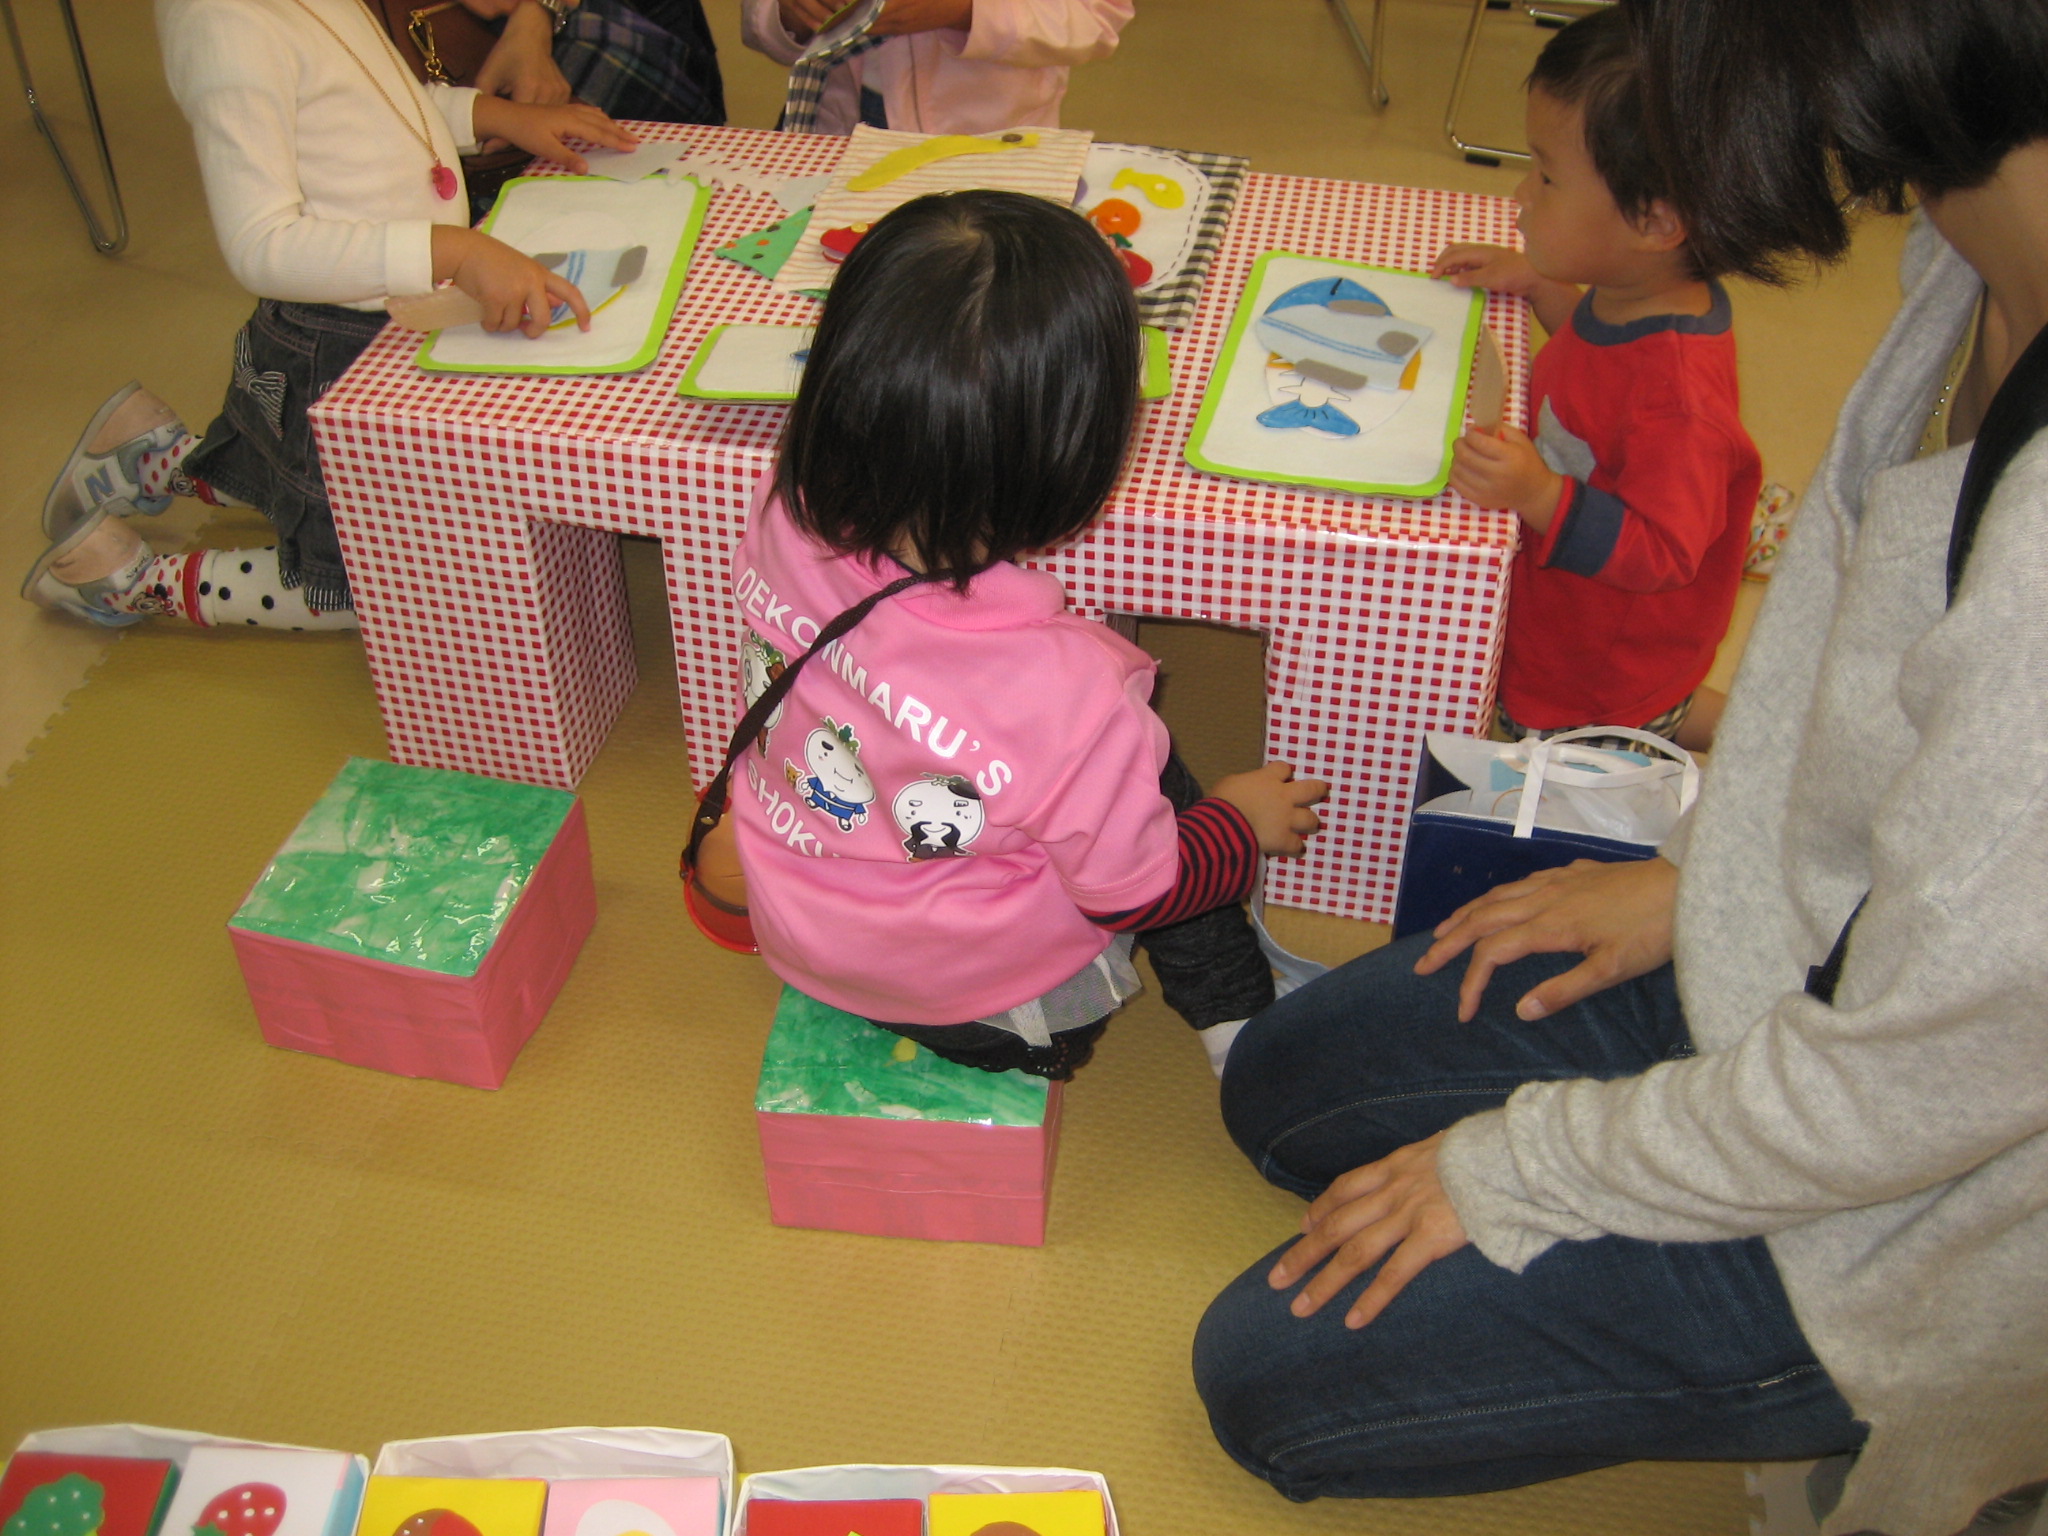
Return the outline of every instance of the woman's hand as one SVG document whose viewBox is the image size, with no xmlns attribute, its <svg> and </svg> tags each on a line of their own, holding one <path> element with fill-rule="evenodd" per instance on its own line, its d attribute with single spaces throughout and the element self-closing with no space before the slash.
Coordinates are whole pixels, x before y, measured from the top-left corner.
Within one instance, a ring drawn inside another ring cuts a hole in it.
<svg viewBox="0 0 2048 1536">
<path fill-rule="evenodd" d="M 1234 807 L 1245 816 L 1266 855 L 1298 856 L 1306 851 L 1305 838 L 1321 828 L 1321 819 L 1310 807 L 1328 798 L 1328 783 L 1317 780 L 1296 780 L 1291 765 L 1281 762 L 1270 762 L 1256 770 L 1219 779 L 1210 794 Z"/>
<path fill-rule="evenodd" d="M 1274 1289 L 1287 1289 L 1318 1264 L 1323 1266 L 1289 1305 L 1295 1317 L 1310 1317 L 1360 1274 L 1385 1257 L 1379 1272 L 1353 1303 L 1344 1320 L 1348 1328 L 1361 1329 L 1374 1320 L 1408 1283 L 1431 1263 L 1463 1247 L 1469 1241 L 1436 1173 L 1437 1153 L 1444 1131 L 1339 1177 L 1310 1205 L 1303 1219 L 1304 1237 L 1283 1255 L 1268 1276 Z"/>
<path fill-rule="evenodd" d="M 480 231 L 460 226 L 436 225 L 432 234 L 435 281 L 451 279 L 482 306 L 481 326 L 488 332 L 520 330 L 530 338 L 538 338 L 549 326 L 554 304 L 569 303 L 583 331 L 590 328 L 589 304 L 576 286 L 513 248 Z"/>
<path fill-rule="evenodd" d="M 1454 443 L 1449 483 L 1459 494 L 1480 507 L 1513 510 L 1539 534 L 1548 530 L 1563 496 L 1566 480 L 1547 465 L 1526 433 L 1504 424 L 1495 432 L 1474 427 Z"/>
<path fill-rule="evenodd" d="M 1583 963 L 1535 987 L 1517 1002 L 1516 1015 L 1527 1022 L 1541 1019 L 1596 992 L 1655 969 L 1671 958 L 1677 867 L 1658 856 L 1646 860 L 1622 862 L 1575 861 L 1567 867 L 1541 871 L 1524 880 L 1499 886 L 1457 910 L 1434 930 L 1436 941 L 1415 964 L 1416 974 L 1432 974 L 1469 947 L 1473 951 L 1460 990 L 1459 1020 L 1470 1022 L 1492 973 L 1500 966 L 1537 953 L 1581 953 Z"/>
<path fill-rule="evenodd" d="M 569 84 L 552 57 L 554 31 L 551 15 L 539 5 L 525 0 L 509 13 L 501 37 L 479 68 L 473 85 L 486 94 L 525 104 L 554 105 L 568 102 L 572 94 Z"/>
<path fill-rule="evenodd" d="M 564 143 L 565 138 L 574 137 L 610 148 L 630 151 L 640 141 L 598 108 L 580 102 L 541 107 L 483 94 L 476 98 L 472 125 L 478 138 L 500 138 L 537 156 L 550 159 L 581 175 L 588 170 L 587 160 Z"/>
</svg>

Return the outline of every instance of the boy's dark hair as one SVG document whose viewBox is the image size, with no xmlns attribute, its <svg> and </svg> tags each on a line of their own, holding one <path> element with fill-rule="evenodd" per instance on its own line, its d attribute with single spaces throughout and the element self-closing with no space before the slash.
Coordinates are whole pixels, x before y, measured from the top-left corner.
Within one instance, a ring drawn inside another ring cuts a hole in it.
<svg viewBox="0 0 2048 1536">
<path fill-rule="evenodd" d="M 970 576 L 998 561 L 1060 542 L 1086 526 L 1103 504 L 1120 470 L 1135 417 L 1140 364 L 1138 323 L 1129 277 L 1102 236 L 1076 213 L 1039 198 L 996 190 L 918 197 L 879 220 L 848 256 L 828 297 L 781 444 L 774 487 L 798 525 L 835 551 L 884 558 L 906 539 L 921 566 L 964 587 Z"/>
<path fill-rule="evenodd" d="M 1640 71 L 1626 18 L 1619 10 L 1597 11 L 1563 28 L 1545 45 L 1525 85 L 1541 89 L 1558 102 L 1581 109 L 1585 146 L 1620 213 L 1633 224 L 1648 216 L 1654 202 L 1669 199 L 1669 179 L 1654 149 L 1646 123 Z"/>
</svg>

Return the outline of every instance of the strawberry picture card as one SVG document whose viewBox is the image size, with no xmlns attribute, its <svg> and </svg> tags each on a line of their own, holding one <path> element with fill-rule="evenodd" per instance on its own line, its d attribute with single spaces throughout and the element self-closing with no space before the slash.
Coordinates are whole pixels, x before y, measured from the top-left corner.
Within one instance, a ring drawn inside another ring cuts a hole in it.
<svg viewBox="0 0 2048 1536">
<path fill-rule="evenodd" d="M 1072 1536 L 1103 1536 L 1105 1525 L 1102 1497 L 1092 1489 L 1071 1491 L 983 1494 L 933 1494 L 930 1500 L 930 1536 Z"/>
<path fill-rule="evenodd" d="M 472 1479 L 371 1476 L 367 1485 L 356 1536 L 539 1536 L 548 1485 L 539 1479 Z"/>
<path fill-rule="evenodd" d="M 364 1480 L 357 1458 L 341 1452 L 202 1444 L 191 1451 L 160 1536 L 349 1536 L 354 1528 Z"/>
<path fill-rule="evenodd" d="M 24 1451 L 14 1454 L 0 1483 L 0 1534 L 14 1536 L 153 1536 L 177 1478 L 175 1464 L 167 1459 L 90 1456 Z"/>
<path fill-rule="evenodd" d="M 542 1536 L 719 1536 L 724 1502 L 718 1477 L 699 1477 L 551 1480 Z"/>
<path fill-rule="evenodd" d="M 881 1499 L 838 1501 L 787 1500 L 760 1498 L 746 1502 L 744 1536 L 922 1536 L 924 1511 L 922 1501 L 914 1499 Z"/>
</svg>

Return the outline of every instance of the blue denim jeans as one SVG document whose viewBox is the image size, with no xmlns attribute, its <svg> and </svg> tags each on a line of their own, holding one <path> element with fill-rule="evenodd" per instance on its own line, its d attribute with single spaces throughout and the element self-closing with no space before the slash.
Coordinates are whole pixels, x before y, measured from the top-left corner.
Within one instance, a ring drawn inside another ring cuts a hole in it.
<svg viewBox="0 0 2048 1536">
<path fill-rule="evenodd" d="M 1294 1318 L 1264 1277 L 1285 1243 L 1242 1275 L 1211 1304 L 1194 1341 L 1195 1378 L 1219 1442 L 1238 1462 L 1291 1498 L 1436 1496 L 1504 1489 L 1638 1458 L 1754 1460 L 1820 1457 L 1858 1447 L 1865 1434 L 1802 1335 L 1763 1240 L 1667 1245 L 1615 1237 L 1556 1244 L 1517 1276 L 1469 1246 L 1430 1266 L 1366 1329 L 1347 1330 L 1342 1317 L 1369 1273 L 1307 1320 Z M 1498 1104 L 1526 1080 L 1623 1077 L 1692 1051 L 1669 966 L 1531 1025 L 1514 1018 L 1513 1002 L 1529 988 L 1576 963 L 1577 956 L 1535 956 L 1499 970 L 1473 1023 L 1456 1022 L 1460 962 L 1426 979 L 1411 973 L 1427 934 L 1379 949 L 1279 1001 L 1252 1020 L 1233 1045 L 1223 1085 L 1223 1117 L 1237 1144 L 1271 1183 L 1310 1198 L 1338 1175 Z"/>
</svg>

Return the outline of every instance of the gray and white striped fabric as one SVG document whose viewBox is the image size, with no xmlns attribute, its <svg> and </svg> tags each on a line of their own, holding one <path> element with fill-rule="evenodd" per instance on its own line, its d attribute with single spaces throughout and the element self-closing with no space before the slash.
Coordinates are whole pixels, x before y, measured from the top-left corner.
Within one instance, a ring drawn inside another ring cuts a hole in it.
<svg viewBox="0 0 2048 1536">
<path fill-rule="evenodd" d="M 1198 216 L 1196 239 L 1179 271 L 1153 289 L 1137 295 L 1141 322 L 1175 330 L 1184 327 L 1191 318 L 1249 170 L 1249 161 L 1242 157 L 1173 149 L 1174 154 L 1202 171 L 1209 180 L 1209 194 Z"/>
<path fill-rule="evenodd" d="M 813 133 L 819 103 L 828 77 L 834 68 L 855 56 L 879 46 L 886 39 L 870 36 L 869 30 L 882 11 L 884 0 L 870 0 L 847 8 L 834 22 L 822 29 L 791 68 L 779 131 L 787 133 Z"/>
</svg>

